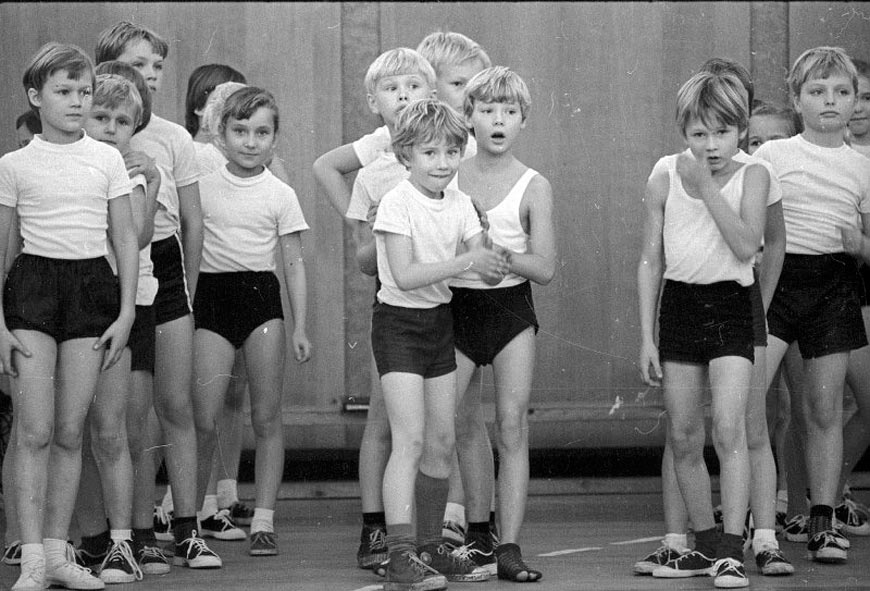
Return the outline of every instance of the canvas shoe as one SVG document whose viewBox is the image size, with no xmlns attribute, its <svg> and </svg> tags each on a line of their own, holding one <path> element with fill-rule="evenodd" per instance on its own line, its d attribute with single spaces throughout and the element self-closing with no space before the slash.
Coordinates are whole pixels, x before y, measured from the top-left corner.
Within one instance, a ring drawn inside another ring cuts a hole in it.
<svg viewBox="0 0 870 591">
<path fill-rule="evenodd" d="M 156 539 L 159 541 L 173 541 L 172 524 L 172 512 L 166 513 L 160 505 L 156 505 L 154 508 L 153 519 L 153 527 Z"/>
<path fill-rule="evenodd" d="M 163 551 L 159 547 L 146 544 L 137 550 L 136 554 L 139 567 L 144 574 L 151 575 L 159 575 L 168 574 L 171 569 L 168 559 Z"/>
<path fill-rule="evenodd" d="M 657 578 L 684 578 L 696 576 L 710 576 L 713 572 L 713 568 L 715 560 L 704 555 L 700 551 L 693 550 L 679 557 L 673 561 L 657 568 L 653 570 L 652 575 Z"/>
<path fill-rule="evenodd" d="M 360 536 L 360 542 L 357 554 L 357 563 L 360 568 L 367 569 L 371 569 L 379 563 L 385 561 L 388 555 L 386 544 L 386 531 L 384 527 L 376 526 L 374 527 L 363 525 Z"/>
<path fill-rule="evenodd" d="M 68 589 L 87 590 L 93 590 L 104 589 L 105 585 L 104 581 L 93 575 L 90 569 L 82 566 L 69 559 L 58 565 L 50 566 L 46 566 L 45 573 L 45 583 L 49 586 L 55 585 L 64 587 Z"/>
<path fill-rule="evenodd" d="M 802 543 L 806 543 L 808 539 L 808 519 L 806 515 L 799 514 L 786 521 L 783 533 L 785 539 L 791 542 Z"/>
<path fill-rule="evenodd" d="M 11 591 L 40 591 L 47 588 L 45 576 L 45 567 L 44 556 L 33 557 L 29 560 L 21 563 L 21 572 L 15 584 L 11 587 Z"/>
<path fill-rule="evenodd" d="M 175 549 L 173 561 L 176 566 L 185 566 L 196 569 L 213 568 L 222 568 L 222 562 L 221 558 L 207 546 L 204 540 L 197 535 L 197 531 L 193 530 L 190 537 L 175 545 Z"/>
<path fill-rule="evenodd" d="M 247 539 L 247 534 L 232 521 L 229 509 L 223 509 L 213 515 L 208 517 L 200 522 L 200 533 L 203 538 L 209 537 L 225 541 L 237 541 Z"/>
<path fill-rule="evenodd" d="M 461 582 L 482 582 L 490 578 L 489 570 L 477 566 L 474 561 L 462 553 L 454 553 L 454 548 L 446 542 L 439 544 L 427 544 L 418 548 L 418 556 L 422 562 L 444 576 L 448 581 Z"/>
<path fill-rule="evenodd" d="M 491 535 L 478 535 L 468 534 L 467 543 L 455 549 L 456 553 L 470 559 L 479 567 L 483 568 L 491 575 L 497 574 L 497 563 L 494 551 L 495 547 L 492 542 Z"/>
<path fill-rule="evenodd" d="M 733 558 L 724 558 L 716 561 L 713 567 L 714 586 L 717 588 L 742 588 L 749 586 L 749 581 L 746 575 L 743 563 Z"/>
<path fill-rule="evenodd" d="M 847 547 L 843 545 L 844 537 L 840 534 L 833 530 L 828 530 L 816 533 L 807 543 L 807 548 L 808 558 L 814 561 L 824 563 L 844 563 L 847 559 Z"/>
<path fill-rule="evenodd" d="M 5 564 L 12 566 L 21 565 L 21 543 L 19 540 L 15 540 L 4 548 L 1 561 Z"/>
<path fill-rule="evenodd" d="M 383 591 L 440 591 L 447 588 L 447 581 L 445 577 L 423 562 L 414 551 L 392 552 L 387 560 L 384 586 Z"/>
<path fill-rule="evenodd" d="M 252 556 L 271 556 L 278 555 L 278 551 L 276 539 L 276 534 L 272 532 L 258 531 L 251 534 L 251 539 L 249 553 Z"/>
<path fill-rule="evenodd" d="M 123 583 L 130 583 L 143 579 L 143 573 L 134 557 L 129 541 L 121 541 L 119 542 L 114 542 L 101 565 L 99 577 L 103 582 L 108 584 Z"/>
<path fill-rule="evenodd" d="M 460 523 L 450 520 L 445 520 L 442 525 L 442 538 L 452 546 L 457 547 L 465 544 L 466 530 Z"/>
<path fill-rule="evenodd" d="M 842 503 L 835 507 L 834 514 L 836 519 L 842 524 L 839 529 L 844 533 L 848 535 L 863 536 L 870 536 L 870 523 L 860 515 L 856 509 L 856 502 L 844 498 Z"/>
<path fill-rule="evenodd" d="M 794 573 L 794 567 L 785 557 L 781 550 L 771 544 L 764 544 L 761 551 L 755 555 L 755 562 L 760 572 L 765 576 L 777 576 L 790 575 Z"/>
<path fill-rule="evenodd" d="M 239 526 L 250 526 L 254 515 L 254 509 L 239 501 L 238 501 L 229 506 L 230 516 L 234 523 Z"/>
<path fill-rule="evenodd" d="M 657 549 L 635 563 L 633 567 L 634 573 L 640 575 L 651 575 L 656 568 L 663 566 L 685 554 L 687 551 L 680 551 L 663 544 Z"/>
</svg>

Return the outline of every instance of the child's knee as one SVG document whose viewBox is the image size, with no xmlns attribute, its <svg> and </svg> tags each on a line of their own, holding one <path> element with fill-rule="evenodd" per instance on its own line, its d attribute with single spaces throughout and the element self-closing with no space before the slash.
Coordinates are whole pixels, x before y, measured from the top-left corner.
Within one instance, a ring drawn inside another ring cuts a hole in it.
<svg viewBox="0 0 870 591">
<path fill-rule="evenodd" d="M 17 441 L 19 446 L 33 450 L 37 450 L 47 448 L 50 444 L 52 440 L 52 428 L 48 425 L 28 425 L 30 426 L 19 425 L 17 428 Z"/>
<path fill-rule="evenodd" d="M 268 438 L 280 433 L 282 429 L 282 418 L 280 412 L 258 412 L 254 411 L 251 416 L 252 427 L 256 438 Z"/>
<path fill-rule="evenodd" d="M 528 432 L 528 421 L 525 413 L 514 412 L 512 413 L 502 413 L 498 419 L 498 438 L 500 447 L 506 449 L 517 449 L 527 440 Z"/>
<path fill-rule="evenodd" d="M 735 453 L 733 452 L 747 449 L 745 423 L 741 420 L 733 420 L 729 419 L 714 422 L 712 433 L 712 437 L 714 445 L 718 453 Z"/>
<path fill-rule="evenodd" d="M 83 436 L 83 425 L 75 425 L 67 423 L 60 423 L 55 425 L 55 430 L 53 436 L 52 443 L 56 446 L 67 452 L 78 451 L 81 449 Z"/>
<path fill-rule="evenodd" d="M 129 453 L 127 445 L 127 439 L 125 434 L 118 430 L 111 431 L 107 430 L 92 435 L 92 446 L 94 455 L 98 462 L 113 462 L 118 460 L 125 453 Z"/>
</svg>

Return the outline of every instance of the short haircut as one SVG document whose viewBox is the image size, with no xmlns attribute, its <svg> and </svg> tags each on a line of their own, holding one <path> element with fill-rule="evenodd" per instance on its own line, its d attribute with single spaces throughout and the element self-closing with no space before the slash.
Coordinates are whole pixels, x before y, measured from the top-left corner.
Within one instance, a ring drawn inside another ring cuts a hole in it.
<svg viewBox="0 0 870 591">
<path fill-rule="evenodd" d="M 463 153 L 468 140 L 468 131 L 460 117 L 451 107 L 435 99 L 421 99 L 413 102 L 400 111 L 396 123 L 396 131 L 393 138 L 392 146 L 399 162 L 405 165 L 409 162 L 411 149 L 416 145 L 429 142 L 444 140 L 449 145 L 456 145 Z"/>
<path fill-rule="evenodd" d="M 32 110 L 28 110 L 20 115 L 16 118 L 15 127 L 16 130 L 25 125 L 31 134 L 35 135 L 42 132 L 42 127 L 41 120 L 37 114 L 37 113 Z"/>
<path fill-rule="evenodd" d="M 811 79 L 824 79 L 834 74 L 841 74 L 851 79 L 854 92 L 857 93 L 857 71 L 852 61 L 842 48 L 823 46 L 807 50 L 796 59 L 788 75 L 787 82 L 793 97 L 798 97 L 804 84 Z"/>
<path fill-rule="evenodd" d="M 215 136 L 219 135 L 223 110 L 228 97 L 248 85 L 238 82 L 231 81 L 220 84 L 212 91 L 207 100 L 202 112 L 202 131 L 207 134 L 210 140 Z"/>
<path fill-rule="evenodd" d="M 271 110 L 273 114 L 274 130 L 277 134 L 279 127 L 279 111 L 273 95 L 264 89 L 251 86 L 247 86 L 234 92 L 227 98 L 221 113 L 220 130 L 224 130 L 229 119 L 244 120 L 248 119 L 260 108 L 266 108 Z"/>
<path fill-rule="evenodd" d="M 527 118 L 531 105 L 530 93 L 525 82 L 518 74 L 504 66 L 495 66 L 483 70 L 470 79 L 466 86 L 463 110 L 466 117 L 470 117 L 474 109 L 475 102 L 494 103 L 518 103 L 523 121 Z"/>
<path fill-rule="evenodd" d="M 217 86 L 225 82 L 234 82 L 246 84 L 247 80 L 243 74 L 230 66 L 222 64 L 208 64 L 197 67 L 191 74 L 188 81 L 185 105 L 185 127 L 192 136 L 196 136 L 200 126 L 200 117 L 195 112 L 203 110 L 210 95 Z"/>
<path fill-rule="evenodd" d="M 168 55 L 169 45 L 162 37 L 148 28 L 125 21 L 121 21 L 102 31 L 99 35 L 95 51 L 95 58 L 97 63 L 116 59 L 123 54 L 126 45 L 132 41 L 142 39 L 148 41 L 155 52 L 165 59 Z"/>
<path fill-rule="evenodd" d="M 78 80 L 85 76 L 89 77 L 93 85 L 94 73 L 93 65 L 89 57 L 78 47 L 74 45 L 55 42 L 48 42 L 36 51 L 31 57 L 25 69 L 23 77 L 23 85 L 26 93 L 30 88 L 40 92 L 46 82 L 56 71 L 65 70 L 71 79 Z M 38 112 L 37 108 L 31 104 L 31 108 Z"/>
<path fill-rule="evenodd" d="M 870 79 L 870 64 L 866 61 L 856 58 L 852 58 L 853 65 L 855 66 L 858 75 Z"/>
<path fill-rule="evenodd" d="M 142 99 L 134 83 L 122 76 L 115 74 L 99 74 L 96 79 L 96 83 L 91 107 L 102 106 L 109 109 L 115 109 L 121 106 L 131 107 L 134 112 L 134 126 L 138 124 L 143 110 L 143 104 Z"/>
<path fill-rule="evenodd" d="M 795 110 L 789 107 L 780 105 L 765 101 L 757 100 L 752 104 L 751 116 L 769 116 L 776 117 L 785 122 L 789 128 L 789 135 L 792 136 L 802 132 L 803 128 L 802 120 Z"/>
<path fill-rule="evenodd" d="M 489 57 L 485 50 L 477 43 L 468 37 L 460 33 L 447 31 L 436 31 L 426 36 L 417 47 L 417 51 L 432 65 L 436 72 L 440 74 L 445 66 L 453 66 L 462 64 L 475 59 L 479 60 L 484 68 L 488 68 L 492 65 Z"/>
<path fill-rule="evenodd" d="M 705 71 L 713 74 L 730 73 L 736 76 L 745 88 L 748 95 L 747 100 L 748 104 L 752 105 L 754 100 L 754 84 L 749 70 L 739 62 L 727 58 L 715 57 L 706 61 L 701 67 L 701 71 Z"/>
<path fill-rule="evenodd" d="M 368 68 L 364 81 L 365 87 L 368 94 L 374 94 L 378 83 L 383 77 L 411 74 L 421 75 L 427 82 L 431 88 L 435 89 L 436 74 L 431 64 L 418 52 L 409 48 L 401 47 L 386 51 L 377 57 Z"/>
<path fill-rule="evenodd" d="M 151 92 L 142 74 L 132 66 L 126 63 L 115 60 L 110 60 L 97 65 L 95 70 L 97 75 L 104 74 L 113 74 L 121 76 L 132 82 L 135 86 L 140 96 L 142 104 L 142 111 L 139 123 L 137 124 L 134 134 L 139 132 L 146 127 L 150 121 L 152 110 L 152 99 Z"/>
<path fill-rule="evenodd" d="M 709 72 L 699 72 L 690 78 L 679 90 L 677 94 L 676 121 L 681 131 L 685 135 L 686 128 L 692 119 L 696 119 L 711 128 L 721 124 L 736 126 L 740 132 L 748 128 L 749 111 L 745 88 L 737 77 L 730 73 L 713 74 Z"/>
</svg>

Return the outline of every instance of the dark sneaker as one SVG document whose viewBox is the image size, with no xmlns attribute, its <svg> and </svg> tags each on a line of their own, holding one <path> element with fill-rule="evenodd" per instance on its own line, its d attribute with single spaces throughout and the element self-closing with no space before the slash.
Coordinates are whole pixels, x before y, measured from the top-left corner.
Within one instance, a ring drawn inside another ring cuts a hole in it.
<svg viewBox="0 0 870 591">
<path fill-rule="evenodd" d="M 386 579 L 383 585 L 383 591 L 439 591 L 447 588 L 447 579 L 422 561 L 414 551 L 392 552 L 388 559 L 385 573 Z"/>
<path fill-rule="evenodd" d="M 682 556 L 686 552 L 681 552 L 666 545 L 662 545 L 656 550 L 646 556 L 634 564 L 633 569 L 634 573 L 640 575 L 651 575 L 656 568 L 663 566 Z"/>
<path fill-rule="evenodd" d="M 251 534 L 251 539 L 249 553 L 252 556 L 271 556 L 278 555 L 278 550 L 276 540 L 276 534 L 272 532 L 260 531 Z"/>
<path fill-rule="evenodd" d="M 783 535 L 787 541 L 799 543 L 806 543 L 808 539 L 808 529 L 807 525 L 808 519 L 806 515 L 795 515 L 784 524 Z"/>
<path fill-rule="evenodd" d="M 454 548 L 465 544 L 466 530 L 460 523 L 453 521 L 447 520 L 442 523 L 442 538 Z"/>
<path fill-rule="evenodd" d="M 173 541 L 172 526 L 172 513 L 167 513 L 163 511 L 162 507 L 158 505 L 154 507 L 153 520 L 153 527 L 156 539 L 160 541 Z"/>
<path fill-rule="evenodd" d="M 870 536 L 870 523 L 858 513 L 854 502 L 845 498 L 842 503 L 836 507 L 834 513 L 837 520 L 842 524 L 839 529 L 845 534 L 859 536 Z"/>
<path fill-rule="evenodd" d="M 357 562 L 359 567 L 365 569 L 371 569 L 381 562 L 387 559 L 388 553 L 385 541 L 386 531 L 384 527 L 377 526 L 373 527 L 364 525 L 361 531 L 360 538 L 360 543 L 357 554 Z"/>
<path fill-rule="evenodd" d="M 746 575 L 743 563 L 733 558 L 724 558 L 716 561 L 713 568 L 714 584 L 715 588 L 740 588 L 749 586 L 749 581 Z"/>
<path fill-rule="evenodd" d="M 461 553 L 454 552 L 454 549 L 446 541 L 440 544 L 430 544 L 418 547 L 418 555 L 421 561 L 441 574 L 445 576 L 448 581 L 461 582 L 477 582 L 486 581 L 490 576 L 488 570 L 478 566 L 468 556 Z"/>
<path fill-rule="evenodd" d="M 176 566 L 185 566 L 196 569 L 213 568 L 222 568 L 222 561 L 218 555 L 208 548 L 204 540 L 197 535 L 197 531 L 193 530 L 190 537 L 175 545 L 175 549 L 173 561 Z"/>
<path fill-rule="evenodd" d="M 141 570 L 144 574 L 151 575 L 161 575 L 170 573 L 170 564 L 164 552 L 158 546 L 143 545 L 137 552 L 138 563 Z"/>
<path fill-rule="evenodd" d="M 143 573 L 134 557 L 129 541 L 113 542 L 113 544 L 101 566 L 99 577 L 104 583 L 109 584 L 131 583 L 143 579 Z"/>
<path fill-rule="evenodd" d="M 786 526 L 787 520 L 787 512 L 776 512 L 775 525 L 775 531 L 778 535 L 783 532 Z"/>
<path fill-rule="evenodd" d="M 844 563 L 847 559 L 847 547 L 843 545 L 844 537 L 833 530 L 826 530 L 818 533 L 809 540 L 807 544 L 807 549 L 808 557 L 812 560 L 823 563 Z"/>
<path fill-rule="evenodd" d="M 794 573 L 794 567 L 785 557 L 780 549 L 770 544 L 765 544 L 761 552 L 755 555 L 755 562 L 760 572 L 765 576 L 777 576 L 790 575 Z"/>
<path fill-rule="evenodd" d="M 468 538 L 468 543 L 455 549 L 454 552 L 463 557 L 470 559 L 478 567 L 485 569 L 491 576 L 497 574 L 497 563 L 494 552 L 494 548 L 491 545 L 491 537 L 485 535 L 480 537 L 472 536 Z"/>
<path fill-rule="evenodd" d="M 232 521 L 229 509 L 223 509 L 200 522 L 200 533 L 203 538 L 209 537 L 226 541 L 237 541 L 247 539 L 247 534 Z"/>
<path fill-rule="evenodd" d="M 111 547 L 110 543 L 102 552 L 94 553 L 80 546 L 80 547 L 74 549 L 75 562 L 81 566 L 92 570 L 96 570 L 100 567 L 107 556 Z"/>
<path fill-rule="evenodd" d="M 21 542 L 17 540 L 14 541 L 4 548 L 3 554 L 1 559 L 3 563 L 12 566 L 21 565 Z"/>
<path fill-rule="evenodd" d="M 235 502 L 229 507 L 230 517 L 235 524 L 239 526 L 250 526 L 254 515 L 254 509 L 241 502 Z"/>
<path fill-rule="evenodd" d="M 653 570 L 652 575 L 657 578 L 684 578 L 696 576 L 709 576 L 713 574 L 713 568 L 715 560 L 704 555 L 700 552 L 693 550 L 664 565 Z"/>
</svg>

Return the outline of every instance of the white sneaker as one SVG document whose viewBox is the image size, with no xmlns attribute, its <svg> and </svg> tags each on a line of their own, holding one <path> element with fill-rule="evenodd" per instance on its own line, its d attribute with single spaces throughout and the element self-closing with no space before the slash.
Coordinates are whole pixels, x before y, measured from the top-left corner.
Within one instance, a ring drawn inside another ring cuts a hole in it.
<svg viewBox="0 0 870 591">
<path fill-rule="evenodd" d="M 97 590 L 105 588 L 105 583 L 100 579 L 92 574 L 91 570 L 68 560 L 58 565 L 52 566 L 47 566 L 45 572 L 45 581 L 47 585 L 56 585 L 64 587 L 68 589 L 85 590 Z"/>
<path fill-rule="evenodd" d="M 244 540 L 247 536 L 244 530 L 236 526 L 231 517 L 229 509 L 223 509 L 200 522 L 200 535 L 204 538 L 209 537 L 221 540 L 229 541 L 236 540 Z"/>
<path fill-rule="evenodd" d="M 11 591 L 40 591 L 47 588 L 45 573 L 45 562 L 41 555 L 21 563 L 21 573 L 15 584 L 11 587 Z"/>
</svg>

